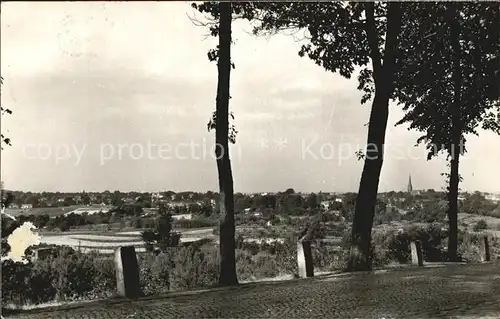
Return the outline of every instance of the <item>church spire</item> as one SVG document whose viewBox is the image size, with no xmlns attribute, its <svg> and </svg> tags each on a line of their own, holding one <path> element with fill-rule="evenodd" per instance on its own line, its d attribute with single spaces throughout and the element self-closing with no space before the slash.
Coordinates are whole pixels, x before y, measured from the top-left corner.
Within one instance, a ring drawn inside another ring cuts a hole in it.
<svg viewBox="0 0 500 319">
<path fill-rule="evenodd" d="M 407 188 L 408 193 L 412 193 L 413 189 L 411 179 L 411 174 L 409 174 L 408 189 Z"/>
</svg>

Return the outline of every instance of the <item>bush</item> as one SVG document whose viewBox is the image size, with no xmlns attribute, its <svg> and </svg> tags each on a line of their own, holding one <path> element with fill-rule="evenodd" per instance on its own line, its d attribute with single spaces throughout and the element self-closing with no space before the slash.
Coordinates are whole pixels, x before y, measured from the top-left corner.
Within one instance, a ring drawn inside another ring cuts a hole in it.
<svg viewBox="0 0 500 319">
<path fill-rule="evenodd" d="M 382 233 L 378 236 L 374 236 L 374 260 L 381 264 L 385 264 L 389 262 L 394 261 L 401 263 L 406 263 L 410 261 L 411 252 L 410 249 L 410 241 L 420 241 L 422 245 L 422 249 L 424 260 L 431 262 L 438 262 L 444 259 L 442 248 L 443 241 L 447 236 L 447 232 L 442 230 L 439 226 L 432 225 L 426 228 L 416 227 L 411 227 L 401 231 Z"/>
<path fill-rule="evenodd" d="M 462 259 L 470 261 L 473 260 L 479 260 L 480 256 L 479 245 L 479 239 L 480 239 L 478 235 L 467 232 L 459 231 L 458 236 L 458 253 Z"/>
<path fill-rule="evenodd" d="M 73 300 L 98 298 L 113 295 L 116 289 L 114 262 L 112 257 L 95 254 L 83 254 L 70 249 L 62 248 L 57 257 L 26 264 L 17 263 L 7 260 L 2 263 L 3 279 L 2 286 L 4 302 L 18 304 L 40 303 L 55 300 Z M 169 247 L 159 254 L 147 253 L 138 255 L 141 285 L 144 295 L 151 295 L 166 292 L 170 290 L 182 290 L 210 286 L 218 283 L 220 260 L 218 245 L 198 243 L 185 247 Z M 242 236 L 238 236 L 236 242 L 236 265 L 239 279 L 243 280 L 297 273 L 297 237 L 291 236 L 282 243 L 276 242 L 262 244 L 245 242 Z M 410 240 L 418 240 L 422 242 L 425 261 L 437 261 L 443 258 L 441 250 L 447 234 L 438 225 L 425 228 L 412 227 L 399 232 L 375 232 L 373 236 L 372 259 L 374 266 L 382 266 L 394 261 L 401 262 L 408 262 L 410 258 Z M 343 268 L 345 260 L 341 249 L 325 242 L 317 241 L 312 244 L 315 269 L 330 270 Z M 459 232 L 459 252 L 474 259 L 477 255 L 478 236 Z M 350 231 L 344 231 L 343 245 L 348 249 L 350 238 Z"/>
<path fill-rule="evenodd" d="M 275 259 L 277 263 L 280 273 L 294 274 L 298 274 L 297 261 L 297 243 L 296 238 L 288 238 L 284 243 L 280 243 L 276 242 L 275 245 L 276 248 L 275 253 Z"/>
<path fill-rule="evenodd" d="M 104 256 L 94 253 L 84 254 L 62 246 L 55 256 L 25 264 L 5 260 L 2 264 L 3 280 L 2 284 L 3 300 L 6 304 L 23 305 L 65 300 L 65 301 L 100 298 L 112 296 L 116 290 L 116 282 L 114 262 L 112 256 Z M 193 245 L 186 247 L 172 247 L 158 254 L 146 253 L 138 256 L 142 292 L 146 295 L 151 295 L 166 292 L 170 290 L 182 290 L 210 286 L 217 283 L 219 275 L 219 251 L 218 246 L 207 244 Z M 283 244 L 278 242 L 262 245 L 254 243 L 244 243 L 240 237 L 240 248 L 236 252 L 238 275 L 241 280 L 296 273 L 296 242 L 290 241 Z"/>
<path fill-rule="evenodd" d="M 85 254 L 73 251 L 62 247 L 58 257 L 30 262 L 25 264 L 8 260 L 2 261 L 2 284 L 3 302 L 16 305 L 35 304 L 57 300 L 71 300 L 92 299 L 102 297 L 107 297 L 113 294 L 116 288 L 114 262 L 109 256 L 103 257 L 92 254 Z"/>
<path fill-rule="evenodd" d="M 52 271 L 53 275 L 53 285 L 57 291 L 56 300 L 68 300 L 91 299 L 110 295 L 114 290 L 115 284 L 114 267 L 113 260 L 108 256 L 100 256 L 96 254 L 86 254 L 78 252 L 66 251 L 54 259 L 40 260 L 35 262 L 42 267 L 46 267 Z"/>
<path fill-rule="evenodd" d="M 16 305 L 23 304 L 30 302 L 30 285 L 28 285 L 28 280 L 31 275 L 33 265 L 29 264 L 28 265 L 7 259 L 7 260 L 2 261 L 2 300 L 3 304 L 7 304 L 11 303 Z M 47 300 L 51 300 L 54 298 L 49 296 Z"/>
<path fill-rule="evenodd" d="M 171 214 L 162 214 L 156 221 L 155 227 L 152 229 L 147 229 L 141 232 L 141 237 L 145 245 L 146 251 L 151 252 L 165 252 L 171 247 L 179 246 L 181 234 L 176 232 L 172 232 L 172 226 L 173 220 Z"/>
<path fill-rule="evenodd" d="M 253 256 L 249 251 L 241 249 L 236 249 L 236 267 L 238 275 L 239 280 L 247 280 L 252 278 L 251 271 L 252 273 L 252 256 Z"/>
<path fill-rule="evenodd" d="M 109 296 L 113 295 L 116 290 L 116 271 L 115 264 L 113 259 L 109 257 L 100 257 L 96 256 L 94 260 L 95 269 L 94 286 L 91 294 L 95 295 L 95 298 Z"/>
<path fill-rule="evenodd" d="M 236 258 L 238 277 L 243 280 L 272 277 L 283 274 L 297 274 L 297 259 L 296 242 L 289 240 L 284 243 L 276 242 L 262 244 L 251 242 L 243 242 L 239 240 L 237 243 Z"/>
<path fill-rule="evenodd" d="M 217 283 L 219 275 L 219 258 L 218 247 L 205 245 L 201 247 L 193 246 L 178 249 L 174 258 L 174 268 L 172 272 L 171 282 L 173 290 L 183 290 L 190 289 L 202 286 L 210 286 Z"/>
<path fill-rule="evenodd" d="M 479 232 L 488 228 L 488 226 L 485 220 L 481 219 L 474 225 L 473 230 L 473 231 L 478 232 Z"/>
<path fill-rule="evenodd" d="M 192 220 L 185 219 L 175 220 L 173 223 L 174 227 L 181 228 L 188 228 L 186 229 L 194 228 L 198 228 L 209 227 L 218 226 L 219 224 L 219 219 L 209 218 L 198 217 L 200 218 L 190 219 Z"/>
<path fill-rule="evenodd" d="M 335 246 L 330 245 L 326 243 L 318 242 L 313 249 L 313 262 L 315 267 L 322 270 L 326 270 L 331 271 L 331 270 L 340 269 L 344 267 L 343 253 L 342 249 L 339 249 Z"/>
<path fill-rule="evenodd" d="M 140 273 L 140 282 L 142 291 L 146 296 L 166 292 L 170 289 L 170 276 L 173 265 L 172 256 L 171 252 L 164 252 L 157 255 L 148 253 L 147 254 L 143 254 L 139 261 Z"/>
<path fill-rule="evenodd" d="M 479 234 L 461 231 L 459 231 L 458 236 L 458 253 L 462 260 L 469 261 L 479 261 L 481 256 L 481 241 L 483 240 L 483 236 Z M 490 237 L 490 251 L 492 260 L 500 258 L 500 239 L 496 237 Z"/>
<path fill-rule="evenodd" d="M 273 258 L 271 254 L 267 252 L 259 252 L 258 254 L 252 257 L 252 272 L 254 277 L 261 278 L 265 278 L 274 277 L 280 274 L 281 270 L 277 261 Z"/>
<path fill-rule="evenodd" d="M 376 267 L 384 266 L 394 262 L 401 263 L 409 263 L 411 256 L 410 241 L 421 241 L 424 260 L 431 262 L 436 262 L 444 260 L 443 247 L 444 241 L 447 237 L 447 232 L 442 230 L 439 225 L 433 225 L 424 228 L 420 227 L 409 227 L 400 231 L 376 232 L 372 235 L 371 255 L 372 265 Z M 351 240 L 351 235 L 349 231 L 345 231 L 342 241 L 342 245 L 344 249 L 346 262 Z"/>
</svg>

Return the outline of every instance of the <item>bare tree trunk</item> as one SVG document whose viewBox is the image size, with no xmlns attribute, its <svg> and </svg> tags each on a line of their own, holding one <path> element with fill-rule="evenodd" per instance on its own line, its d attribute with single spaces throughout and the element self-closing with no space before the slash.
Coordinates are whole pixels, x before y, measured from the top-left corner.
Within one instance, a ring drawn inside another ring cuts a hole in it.
<svg viewBox="0 0 500 319">
<path fill-rule="evenodd" d="M 388 3 L 387 21 L 387 29 L 383 63 L 379 50 L 377 32 L 375 27 L 374 12 L 374 3 L 366 3 L 366 32 L 371 51 L 375 88 L 375 93 L 370 116 L 368 132 L 366 156 L 355 207 L 352 229 L 351 245 L 347 267 L 346 271 L 362 271 L 371 269 L 371 235 L 380 174 L 383 162 L 383 154 L 388 116 L 388 108 L 393 85 L 393 72 L 395 65 L 397 38 L 400 32 L 401 20 L 401 4 L 397 2 Z"/>
<path fill-rule="evenodd" d="M 461 151 L 460 147 L 462 130 L 461 127 L 461 99 L 460 95 L 461 91 L 461 51 L 459 39 L 460 35 L 460 24 L 457 9 L 458 3 L 449 3 L 449 16 L 451 27 L 451 38 L 453 50 L 453 71 L 454 93 L 454 100 L 451 106 L 452 133 L 450 151 L 450 174 L 448 194 L 448 211 L 447 211 L 449 226 L 448 253 L 448 257 L 450 261 L 456 261 L 458 258 L 457 254 L 458 238 L 458 190 L 460 178 L 459 175 L 459 159 Z"/>
<path fill-rule="evenodd" d="M 457 253 L 458 245 L 458 198 L 459 176 L 459 154 L 457 154 L 454 159 L 451 160 L 450 171 L 450 181 L 448 193 L 448 211 L 447 211 L 449 226 L 448 251 L 448 255 L 449 261 L 457 261 L 458 257 Z M 455 150 L 452 152 L 457 152 L 459 147 L 454 145 L 452 146 Z"/>
<path fill-rule="evenodd" d="M 233 182 L 229 152 L 229 122 L 230 76 L 231 62 L 230 57 L 231 35 L 231 2 L 219 2 L 219 8 L 220 12 L 219 33 L 218 82 L 216 104 L 216 152 L 219 181 L 219 194 L 220 192 L 219 204 L 220 212 L 224 219 L 220 222 L 220 271 L 219 284 L 224 285 L 233 285 L 238 284 L 236 271 L 235 250 L 235 232 Z"/>
</svg>

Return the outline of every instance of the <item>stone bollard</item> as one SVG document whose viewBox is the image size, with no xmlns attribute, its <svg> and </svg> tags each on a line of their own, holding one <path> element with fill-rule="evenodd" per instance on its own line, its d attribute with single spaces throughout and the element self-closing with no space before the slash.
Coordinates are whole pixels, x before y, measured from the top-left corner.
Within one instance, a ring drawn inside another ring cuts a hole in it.
<svg viewBox="0 0 500 319">
<path fill-rule="evenodd" d="M 410 245 L 411 249 L 412 264 L 416 266 L 423 266 L 423 258 L 421 242 L 419 241 L 411 241 Z"/>
<path fill-rule="evenodd" d="M 485 235 L 480 239 L 481 253 L 481 262 L 489 262 L 490 260 L 490 252 L 489 239 L 487 235 Z"/>
<path fill-rule="evenodd" d="M 299 239 L 297 246 L 297 252 L 298 270 L 300 278 L 313 277 L 314 275 L 314 268 L 313 263 L 311 246 L 311 242 L 307 240 Z"/>
<path fill-rule="evenodd" d="M 124 247 L 120 247 L 115 250 L 115 264 L 116 268 L 117 290 L 119 297 L 136 298 L 141 295 L 139 276 L 139 268 L 134 246 L 126 246 Z"/>
</svg>

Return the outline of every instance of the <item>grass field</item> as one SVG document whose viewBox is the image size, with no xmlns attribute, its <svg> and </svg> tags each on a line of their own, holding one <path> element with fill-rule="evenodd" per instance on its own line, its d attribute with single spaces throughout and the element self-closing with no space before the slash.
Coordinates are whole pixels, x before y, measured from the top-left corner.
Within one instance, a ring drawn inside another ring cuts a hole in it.
<svg viewBox="0 0 500 319">
<path fill-rule="evenodd" d="M 144 250 L 144 243 L 141 237 L 141 230 L 125 231 L 103 231 L 75 230 L 67 232 L 43 232 L 39 233 L 41 237 L 41 243 L 57 245 L 64 245 L 72 247 L 76 249 L 80 249 L 84 252 L 96 251 L 106 254 L 113 253 L 116 247 L 133 245 L 139 252 Z M 190 242 L 199 240 L 205 238 L 210 238 L 217 242 L 218 236 L 213 234 L 214 228 L 210 227 L 195 229 L 177 229 L 181 234 L 181 242 Z M 259 242 L 264 241 L 269 242 L 274 240 L 255 237 L 253 233 L 247 233 L 245 237 L 245 241 L 252 242 Z M 249 228 L 242 227 L 236 227 L 244 232 Z M 277 238 L 278 241 L 283 241 L 283 238 Z"/>
<path fill-rule="evenodd" d="M 122 246 L 127 246 L 132 245 L 141 251 L 145 248 L 141 236 L 141 230 L 134 230 L 136 231 L 120 232 L 70 231 L 71 232 L 46 232 L 40 233 L 40 239 L 41 243 L 57 245 L 64 245 L 72 247 L 76 249 L 80 249 L 85 252 L 96 251 L 103 253 L 113 253 L 115 248 Z M 181 242 L 190 242 L 205 238 L 216 238 L 212 233 L 213 228 L 204 228 L 198 229 L 181 230 Z"/>
</svg>

